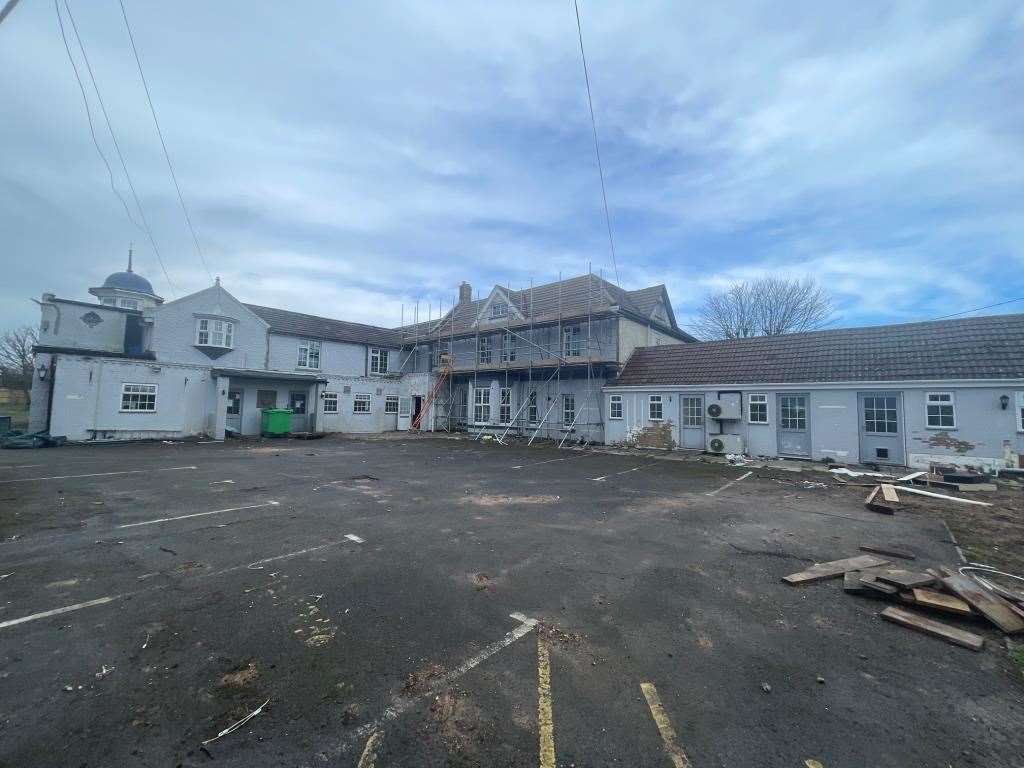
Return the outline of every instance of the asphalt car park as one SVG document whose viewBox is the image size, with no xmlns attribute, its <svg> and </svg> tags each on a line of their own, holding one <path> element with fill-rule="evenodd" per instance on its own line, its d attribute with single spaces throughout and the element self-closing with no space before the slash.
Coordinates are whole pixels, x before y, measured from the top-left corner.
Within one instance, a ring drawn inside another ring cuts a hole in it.
<svg viewBox="0 0 1024 768">
<path fill-rule="evenodd" d="M 981 766 L 1018 764 L 1024 751 L 1024 691 L 993 650 L 976 654 L 880 621 L 876 602 L 845 598 L 836 582 L 794 589 L 780 579 L 808 564 L 854 555 L 865 541 L 898 541 L 931 563 L 955 563 L 956 552 L 940 519 L 910 513 L 884 518 L 864 509 L 859 495 L 820 488 L 801 473 L 754 471 L 722 464 L 593 450 L 498 445 L 446 438 L 336 439 L 313 441 L 146 444 L 2 452 L 0 464 L 0 766 L 327 766 L 805 766 Z"/>
</svg>

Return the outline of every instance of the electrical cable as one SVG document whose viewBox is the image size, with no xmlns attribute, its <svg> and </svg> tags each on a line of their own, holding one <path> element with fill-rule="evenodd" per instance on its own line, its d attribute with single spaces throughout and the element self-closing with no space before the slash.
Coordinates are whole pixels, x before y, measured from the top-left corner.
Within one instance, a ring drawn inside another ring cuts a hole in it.
<svg viewBox="0 0 1024 768">
<path fill-rule="evenodd" d="M 1001 306 L 1015 302 L 1024 301 L 1024 297 L 1019 297 L 1017 298 L 1011 299 L 992 304 L 947 315 L 930 319 L 933 320 L 939 320 L 946 319 L 974 312 Z"/>
<path fill-rule="evenodd" d="M 119 145 L 92 69 L 75 21 L 67 0 L 64 0 L 64 6 L 67 13 L 95 92 L 113 143 L 124 172 L 141 220 L 143 229 L 146 234 L 152 248 L 173 295 L 177 291 L 169 275 L 148 223 Z"/>
<path fill-rule="evenodd" d="M 204 255 L 187 209 L 173 166 L 155 110 L 148 85 L 127 16 L 123 0 L 119 0 L 123 18 L 141 79 L 143 84 L 149 106 L 167 165 L 174 184 L 182 211 L 193 240 L 198 255 L 212 284 L 213 278 Z"/>
<path fill-rule="evenodd" d="M 606 191 L 602 160 L 601 160 L 596 122 L 592 100 L 588 69 L 585 56 L 579 10 L 578 5 L 578 0 L 574 0 L 574 5 L 576 17 L 582 62 L 584 71 L 589 108 L 593 131 L 595 151 L 600 180 L 601 191 L 612 260 L 617 286 L 620 282 L 613 236 Z"/>
</svg>

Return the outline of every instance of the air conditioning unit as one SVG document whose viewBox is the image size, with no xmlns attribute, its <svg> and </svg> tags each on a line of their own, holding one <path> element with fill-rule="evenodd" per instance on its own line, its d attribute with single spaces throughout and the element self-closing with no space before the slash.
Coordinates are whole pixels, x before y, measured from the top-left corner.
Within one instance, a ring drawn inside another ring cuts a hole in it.
<svg viewBox="0 0 1024 768">
<path fill-rule="evenodd" d="M 708 452 L 722 454 L 742 454 L 744 451 L 743 439 L 741 435 L 727 434 L 720 434 L 718 435 L 709 435 L 707 441 L 707 446 Z"/>
<path fill-rule="evenodd" d="M 741 417 L 741 397 L 739 393 L 729 393 L 721 396 L 720 399 L 712 401 L 707 405 L 706 410 L 708 416 L 713 419 L 722 420 L 739 420 Z"/>
</svg>

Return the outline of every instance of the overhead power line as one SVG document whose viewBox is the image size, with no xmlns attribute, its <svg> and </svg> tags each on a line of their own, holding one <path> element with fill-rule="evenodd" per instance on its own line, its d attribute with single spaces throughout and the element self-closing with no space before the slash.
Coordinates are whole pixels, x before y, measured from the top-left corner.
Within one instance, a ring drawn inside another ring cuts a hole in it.
<svg viewBox="0 0 1024 768">
<path fill-rule="evenodd" d="M 620 282 L 609 210 L 602 162 L 600 153 L 598 135 L 596 127 L 596 120 L 592 100 L 588 69 L 585 56 L 579 10 L 578 0 L 574 0 L 574 5 L 577 24 L 581 56 L 585 78 L 589 109 L 592 125 L 596 158 L 600 181 L 601 192 L 613 267 L 617 286 Z"/>
<path fill-rule="evenodd" d="M 6 18 L 14 9 L 17 4 L 18 4 L 19 0 L 9 0 L 3 7 L 0 11 L 0 23 L 2 23 Z"/>
<path fill-rule="evenodd" d="M 87 95 L 69 45 L 67 39 L 59 7 L 56 0 L 55 5 L 62 38 L 72 68 L 81 93 L 89 127 L 93 143 L 103 163 L 107 170 L 111 189 L 122 205 L 128 218 L 132 224 L 141 229 L 141 227 L 132 215 L 126 200 L 117 188 L 112 170 L 107 158 L 101 147 L 96 134 Z"/>
<path fill-rule="evenodd" d="M 83 43 L 78 31 L 77 26 L 67 0 L 64 0 L 64 6 L 69 18 L 99 104 L 114 146 L 124 172 L 142 223 L 142 227 L 153 250 L 166 280 L 173 294 L 177 291 L 169 275 L 149 225 L 126 164 L 104 103 Z M 59 0 L 55 0 L 58 16 L 60 18 Z"/>
<path fill-rule="evenodd" d="M 189 215 L 174 169 L 156 113 L 129 22 L 123 0 L 119 0 L 123 18 L 141 79 L 144 87 L 149 107 L 156 129 L 167 165 L 176 190 L 178 199 L 197 252 L 211 282 L 213 278 Z"/>
<path fill-rule="evenodd" d="M 941 320 L 959 316 L 970 313 L 993 308 L 1017 302 L 1024 301 L 1024 297 L 1018 297 L 988 305 L 955 313 L 950 314 L 935 318 L 931 318 L 931 320 Z"/>
</svg>

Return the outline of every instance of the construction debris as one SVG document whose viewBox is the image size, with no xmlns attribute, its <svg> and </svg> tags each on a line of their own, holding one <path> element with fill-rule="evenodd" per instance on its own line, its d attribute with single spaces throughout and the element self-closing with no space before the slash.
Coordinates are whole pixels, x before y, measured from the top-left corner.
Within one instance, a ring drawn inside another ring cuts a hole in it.
<svg viewBox="0 0 1024 768">
<path fill-rule="evenodd" d="M 806 570 L 783 577 L 784 582 L 794 585 L 811 583 L 839 576 L 848 571 L 855 571 L 882 565 L 887 565 L 889 561 L 872 555 L 863 555 L 839 560 L 816 564 Z"/>
<path fill-rule="evenodd" d="M 882 617 L 893 622 L 945 640 L 954 644 L 979 652 L 984 646 L 984 640 L 981 636 L 974 634 L 895 606 L 891 606 L 884 609 L 881 613 Z"/>
<path fill-rule="evenodd" d="M 201 745 L 205 746 L 233 732 L 245 724 L 250 720 L 261 713 L 270 701 L 269 698 L 255 710 L 237 722 L 220 731 L 217 735 L 209 739 L 202 741 Z"/>
<path fill-rule="evenodd" d="M 866 498 L 864 503 L 867 508 L 878 513 L 892 515 L 894 511 L 893 507 L 889 505 L 876 500 L 876 498 L 882 490 L 883 486 L 879 485 L 874 487 Z"/>
<path fill-rule="evenodd" d="M 992 506 L 990 502 L 985 502 L 972 499 L 966 499 L 928 491 L 922 489 L 905 486 L 898 486 L 898 489 L 901 491 L 924 496 L 962 503 L 983 506 Z"/>
<path fill-rule="evenodd" d="M 955 615 L 968 617 L 976 615 L 968 603 L 957 597 L 926 588 L 914 588 L 908 593 L 901 593 L 900 597 L 903 601 L 913 605 L 950 613 Z"/>
<path fill-rule="evenodd" d="M 949 589 L 985 616 L 1005 633 L 1010 634 L 1024 631 L 1024 619 L 1012 609 L 1008 602 L 983 586 L 969 576 L 963 575 L 952 575 L 943 579 L 942 583 Z"/>
<path fill-rule="evenodd" d="M 865 544 L 858 547 L 862 551 L 875 554 L 884 555 L 910 560 L 915 560 L 916 556 L 908 551 L 892 545 Z"/>
</svg>

